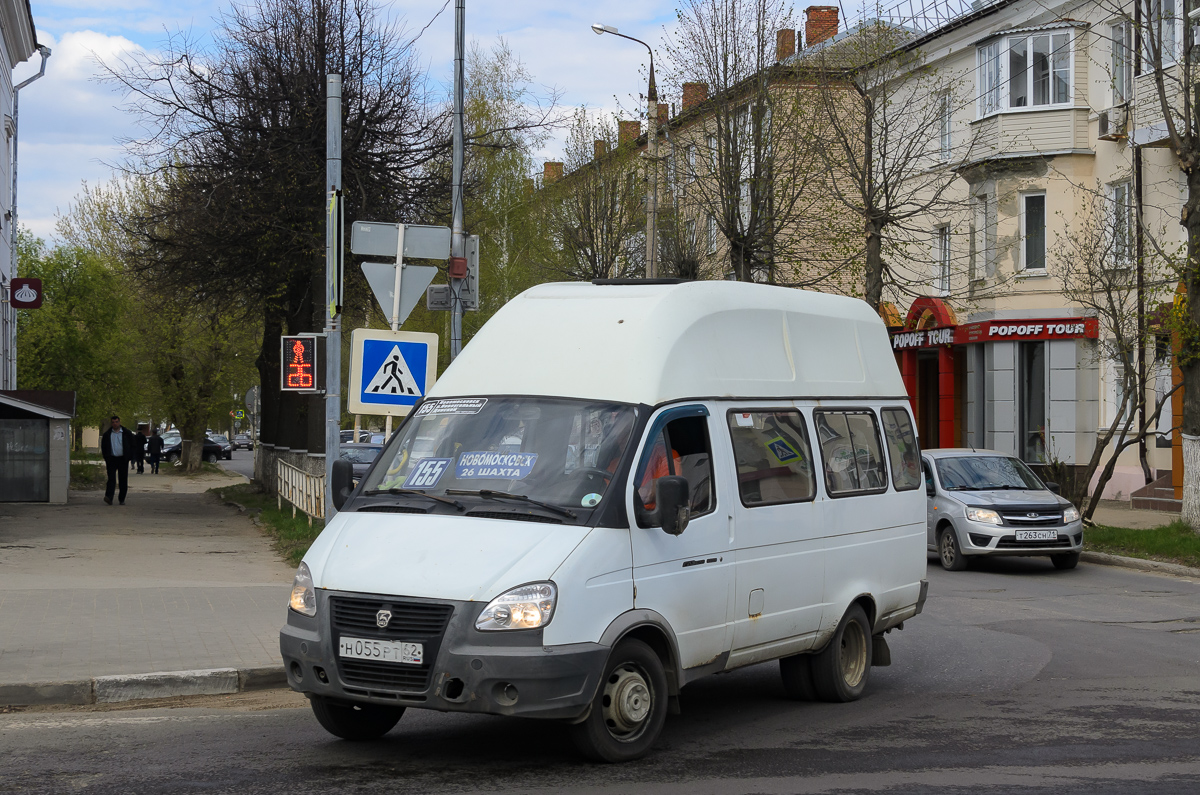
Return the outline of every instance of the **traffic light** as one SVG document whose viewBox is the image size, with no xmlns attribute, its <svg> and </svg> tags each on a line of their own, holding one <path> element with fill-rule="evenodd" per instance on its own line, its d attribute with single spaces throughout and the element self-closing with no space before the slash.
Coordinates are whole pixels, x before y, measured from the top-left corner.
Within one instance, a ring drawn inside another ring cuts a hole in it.
<svg viewBox="0 0 1200 795">
<path fill-rule="evenodd" d="M 313 393 L 322 391 L 321 386 L 320 369 L 318 365 L 318 336 L 314 334 L 281 336 L 281 390 L 285 391 Z"/>
</svg>

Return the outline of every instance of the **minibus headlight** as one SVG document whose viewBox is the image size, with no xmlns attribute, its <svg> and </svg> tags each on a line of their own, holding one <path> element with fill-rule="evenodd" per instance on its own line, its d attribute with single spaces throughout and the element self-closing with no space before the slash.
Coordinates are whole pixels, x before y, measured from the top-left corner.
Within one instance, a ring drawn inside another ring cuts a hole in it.
<svg viewBox="0 0 1200 795">
<path fill-rule="evenodd" d="M 498 630 L 529 629 L 545 626 L 551 619 L 556 602 L 556 586 L 551 582 L 543 582 L 519 586 L 508 591 L 494 599 L 486 606 L 478 618 L 475 625 L 478 630 Z"/>
<path fill-rule="evenodd" d="M 1078 520 L 1080 516 L 1078 509 L 1073 506 L 1069 506 L 1063 510 L 1063 523 L 1070 523 Z"/>
<path fill-rule="evenodd" d="M 296 571 L 289 605 L 291 609 L 305 616 L 315 616 L 317 609 L 316 595 L 310 571 L 307 565 L 302 562 Z"/>
<path fill-rule="evenodd" d="M 982 523 L 1001 525 L 1002 520 L 999 514 L 995 510 L 968 507 L 966 510 L 966 515 L 969 520 Z"/>
</svg>

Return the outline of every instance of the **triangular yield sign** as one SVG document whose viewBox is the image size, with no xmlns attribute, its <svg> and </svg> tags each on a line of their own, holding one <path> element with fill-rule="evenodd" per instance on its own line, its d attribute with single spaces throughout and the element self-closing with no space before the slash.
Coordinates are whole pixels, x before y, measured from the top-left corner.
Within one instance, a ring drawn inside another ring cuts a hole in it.
<svg viewBox="0 0 1200 795">
<path fill-rule="evenodd" d="M 404 395 L 421 397 L 422 393 L 397 344 L 388 355 L 364 390 L 364 394 Z"/>
</svg>

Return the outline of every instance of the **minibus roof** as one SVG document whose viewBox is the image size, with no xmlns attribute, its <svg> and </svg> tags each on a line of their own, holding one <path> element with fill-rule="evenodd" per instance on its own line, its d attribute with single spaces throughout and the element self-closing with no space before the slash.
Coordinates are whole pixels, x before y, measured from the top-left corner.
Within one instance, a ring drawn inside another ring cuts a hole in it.
<svg viewBox="0 0 1200 795">
<path fill-rule="evenodd" d="M 850 398 L 901 397 L 906 395 L 886 330 L 879 316 L 862 300 L 790 288 L 726 281 L 700 281 L 671 284 L 635 284 L 549 283 L 529 289 L 504 305 L 479 331 L 429 392 L 429 397 L 508 395 L 546 395 L 654 405 L 689 398 Z"/>
</svg>

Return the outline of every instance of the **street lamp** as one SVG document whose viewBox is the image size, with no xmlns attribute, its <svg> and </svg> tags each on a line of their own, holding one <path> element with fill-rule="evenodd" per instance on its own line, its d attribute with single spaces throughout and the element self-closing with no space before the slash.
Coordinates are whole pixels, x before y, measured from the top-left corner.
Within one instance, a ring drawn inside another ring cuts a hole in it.
<svg viewBox="0 0 1200 795">
<path fill-rule="evenodd" d="M 658 155 L 657 132 L 657 96 L 655 80 L 652 48 L 645 42 L 630 36 L 619 33 L 616 27 L 595 23 L 590 28 L 598 35 L 609 34 L 641 44 L 648 50 L 650 59 L 649 84 L 647 95 L 648 111 L 647 140 L 647 155 L 649 162 L 646 203 L 647 218 L 646 227 L 646 278 L 657 278 L 656 256 L 657 200 L 657 159 Z"/>
</svg>

